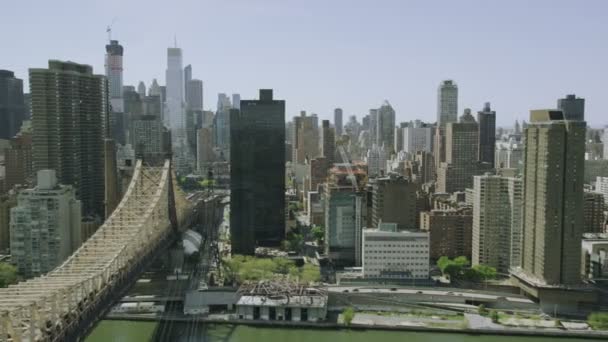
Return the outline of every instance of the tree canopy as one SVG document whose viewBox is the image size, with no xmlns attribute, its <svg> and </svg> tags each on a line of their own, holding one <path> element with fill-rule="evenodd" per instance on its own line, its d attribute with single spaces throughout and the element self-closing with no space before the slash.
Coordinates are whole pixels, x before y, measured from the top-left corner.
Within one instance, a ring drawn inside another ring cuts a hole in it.
<svg viewBox="0 0 608 342">
<path fill-rule="evenodd" d="M 293 279 L 299 279 L 300 282 L 316 282 L 320 280 L 320 272 L 319 267 L 311 264 L 306 264 L 299 269 L 293 261 L 286 258 L 279 257 L 275 258 L 258 258 L 250 256 L 236 255 L 229 259 L 224 260 L 224 268 L 229 278 L 239 283 L 247 281 L 255 281 L 283 277 L 289 277 Z"/>
<path fill-rule="evenodd" d="M 443 275 L 448 277 L 452 280 L 465 280 L 477 282 L 480 281 L 484 281 L 496 278 L 497 272 L 495 268 L 487 265 L 476 265 L 472 267 L 469 267 L 470 263 L 466 257 L 460 256 L 450 260 L 447 256 L 443 256 L 438 259 L 437 264 Z"/>
<path fill-rule="evenodd" d="M 6 287 L 9 285 L 16 283 L 18 279 L 16 267 L 10 264 L 2 262 L 0 262 L 0 288 Z"/>
</svg>

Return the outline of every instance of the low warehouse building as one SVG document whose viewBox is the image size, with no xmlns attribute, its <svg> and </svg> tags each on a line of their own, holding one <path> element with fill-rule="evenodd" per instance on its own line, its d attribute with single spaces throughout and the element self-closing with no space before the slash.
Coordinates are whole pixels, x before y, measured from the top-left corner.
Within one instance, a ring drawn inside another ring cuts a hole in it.
<svg viewBox="0 0 608 342">
<path fill-rule="evenodd" d="M 311 287 L 295 283 L 283 281 L 264 281 L 256 283 L 246 284 L 239 289 L 241 296 L 236 304 L 237 310 L 237 317 L 240 319 L 253 320 L 269 320 L 302 321 L 316 322 L 325 320 L 327 316 L 327 307 L 328 295 L 326 290 L 316 287 Z"/>
</svg>

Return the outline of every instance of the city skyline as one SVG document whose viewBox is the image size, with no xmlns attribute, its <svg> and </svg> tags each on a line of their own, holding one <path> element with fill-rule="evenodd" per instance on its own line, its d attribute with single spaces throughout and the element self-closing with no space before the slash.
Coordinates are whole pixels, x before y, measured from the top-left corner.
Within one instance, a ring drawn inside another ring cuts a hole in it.
<svg viewBox="0 0 608 342">
<path fill-rule="evenodd" d="M 352 114 L 360 118 L 372 108 L 378 108 L 386 99 L 395 107 L 397 122 L 419 119 L 434 123 L 436 116 L 436 88 L 442 80 L 453 79 L 459 86 L 459 116 L 466 107 L 478 112 L 487 101 L 498 111 L 497 125 L 511 127 L 516 119 L 525 120 L 529 109 L 554 107 L 555 98 L 563 94 L 575 94 L 587 100 L 587 122 L 592 126 L 603 125 L 601 103 L 607 48 L 597 43 L 608 34 L 608 28 L 601 23 L 607 4 L 599 1 L 587 1 L 584 7 L 561 1 L 540 1 L 522 11 L 523 3 L 491 4 L 475 1 L 453 4 L 441 1 L 431 3 L 386 1 L 370 3 L 332 2 L 319 11 L 320 2 L 303 3 L 270 1 L 220 3 L 212 2 L 200 4 L 186 0 L 170 7 L 148 3 L 144 12 L 138 4 L 115 4 L 111 1 L 91 4 L 91 16 L 73 13 L 78 7 L 70 0 L 51 5 L 42 3 L 32 7 L 27 1 L 9 4 L 7 11 L 15 14 L 5 20 L 7 27 L 19 27 L 18 14 L 26 12 L 46 29 L 31 31 L 27 28 L 5 40 L 4 68 L 15 72 L 16 77 L 26 80 L 28 68 L 43 67 L 48 59 L 70 60 L 91 65 L 96 70 L 103 70 L 102 45 L 107 44 L 106 26 L 113 22 L 112 38 L 124 45 L 124 83 L 136 86 L 142 80 L 148 87 L 154 77 L 165 85 L 164 69 L 166 48 L 174 45 L 174 36 L 184 52 L 184 65 L 192 64 L 198 77 L 205 83 L 206 110 L 212 108 L 218 93 L 239 93 L 245 98 L 254 98 L 253 88 L 274 88 L 278 97 L 286 100 L 286 119 L 296 116 L 300 110 L 317 113 L 321 119 L 332 119 L 335 107 L 344 108 L 344 122 Z M 219 25 L 226 15 L 230 16 L 232 25 Z M 247 49 L 247 60 L 242 59 L 242 49 Z M 71 18 L 62 22 L 55 19 L 62 16 Z"/>
</svg>

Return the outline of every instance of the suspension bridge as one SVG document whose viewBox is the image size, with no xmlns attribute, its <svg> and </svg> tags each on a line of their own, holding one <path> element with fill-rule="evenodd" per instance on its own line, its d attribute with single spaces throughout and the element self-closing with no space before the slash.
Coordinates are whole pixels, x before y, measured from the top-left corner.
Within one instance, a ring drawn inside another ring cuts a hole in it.
<svg viewBox="0 0 608 342">
<path fill-rule="evenodd" d="M 98 230 L 64 262 L 58 267 L 45 275 L 15 284 L 0 290 L 0 341 L 20 342 L 29 341 L 76 341 L 83 338 L 83 333 L 88 332 L 113 302 L 134 280 L 156 253 L 171 243 L 175 238 L 180 228 L 187 226 L 194 208 L 174 182 L 170 161 L 166 160 L 162 166 L 147 166 L 138 160 L 130 184 L 119 205 Z"/>
</svg>

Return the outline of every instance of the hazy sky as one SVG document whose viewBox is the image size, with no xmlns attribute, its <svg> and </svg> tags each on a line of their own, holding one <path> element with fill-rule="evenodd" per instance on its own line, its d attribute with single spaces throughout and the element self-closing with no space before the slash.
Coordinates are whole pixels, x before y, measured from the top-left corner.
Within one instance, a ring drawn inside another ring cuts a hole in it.
<svg viewBox="0 0 608 342">
<path fill-rule="evenodd" d="M 608 124 L 606 104 L 608 85 L 608 1 L 602 0 L 433 1 L 381 0 L 152 0 L 144 1 L 122 0 L 2 0 L 0 67 L 15 71 L 18 77 L 26 79 L 29 67 L 46 67 L 48 59 L 70 60 L 93 65 L 95 73 L 102 73 L 107 34 L 105 28 L 114 20 L 113 35 L 125 48 L 124 84 L 136 85 L 142 79 L 148 86 L 153 77 L 164 83 L 166 63 L 166 48 L 173 45 L 174 34 L 184 53 L 184 65 L 193 64 L 194 77 L 204 80 L 205 108 L 215 109 L 218 92 L 241 93 L 243 99 L 257 97 L 257 88 L 275 88 L 275 97 L 286 100 L 288 118 L 302 109 L 333 119 L 333 107 L 342 107 L 347 115 L 362 116 L 388 99 L 396 110 L 398 122 L 419 118 L 435 122 L 437 87 L 442 79 L 454 79 L 459 87 L 459 113 L 467 106 L 477 111 L 489 100 L 497 114 L 498 124 L 511 125 L 515 118 L 527 119 L 529 109 L 555 107 L 557 98 L 572 92 L 586 99 L 586 118 L 593 126 Z"/>
</svg>

